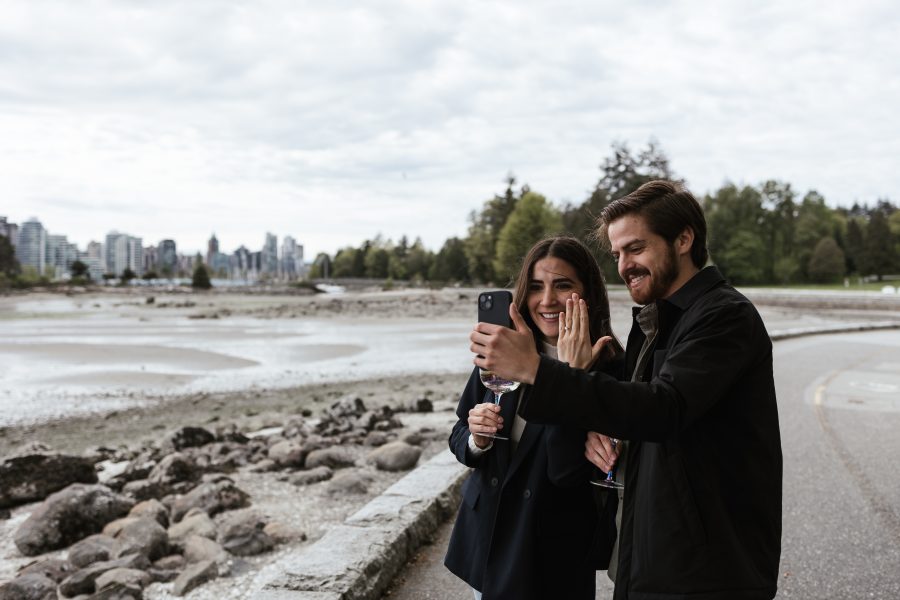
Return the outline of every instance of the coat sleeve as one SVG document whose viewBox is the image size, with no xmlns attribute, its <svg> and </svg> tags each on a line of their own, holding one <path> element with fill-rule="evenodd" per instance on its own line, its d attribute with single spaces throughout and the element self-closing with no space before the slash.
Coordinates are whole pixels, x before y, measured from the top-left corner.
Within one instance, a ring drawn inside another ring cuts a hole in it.
<svg viewBox="0 0 900 600">
<path fill-rule="evenodd" d="M 478 467 L 484 455 L 476 457 L 468 449 L 468 439 L 470 434 L 467 423 L 469 410 L 478 404 L 483 402 L 487 390 L 481 382 L 477 368 L 475 368 L 460 398 L 456 412 L 458 419 L 454 425 L 449 438 L 449 447 L 459 462 L 468 467 Z"/>
<path fill-rule="evenodd" d="M 758 315 L 749 302 L 732 302 L 704 311 L 680 339 L 674 340 L 670 347 L 654 355 L 656 375 L 649 383 L 621 382 L 602 372 L 587 373 L 542 356 L 532 393 L 520 404 L 519 412 L 526 420 L 542 423 L 557 423 L 582 427 L 622 439 L 660 442 L 683 430 L 717 404 L 727 400 L 728 392 L 756 362 L 771 356 L 771 343 Z"/>
</svg>

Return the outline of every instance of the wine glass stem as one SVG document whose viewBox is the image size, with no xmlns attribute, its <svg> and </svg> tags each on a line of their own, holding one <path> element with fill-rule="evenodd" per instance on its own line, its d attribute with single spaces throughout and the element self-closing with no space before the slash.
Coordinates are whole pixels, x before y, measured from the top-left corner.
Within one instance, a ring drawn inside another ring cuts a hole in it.
<svg viewBox="0 0 900 600">
<path fill-rule="evenodd" d="M 494 403 L 499 406 L 501 397 L 504 394 L 501 392 L 494 392 Z"/>
</svg>

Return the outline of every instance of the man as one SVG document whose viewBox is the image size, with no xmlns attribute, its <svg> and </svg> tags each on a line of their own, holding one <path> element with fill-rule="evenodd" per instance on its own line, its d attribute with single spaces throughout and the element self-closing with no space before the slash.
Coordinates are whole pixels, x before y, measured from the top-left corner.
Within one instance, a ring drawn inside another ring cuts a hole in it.
<svg viewBox="0 0 900 600">
<path fill-rule="evenodd" d="M 519 414 L 528 421 L 578 425 L 628 442 L 620 461 L 624 467 L 624 496 L 616 551 L 615 598 L 644 599 L 752 600 L 772 598 L 776 594 L 781 532 L 782 457 L 772 367 L 772 343 L 753 304 L 726 283 L 715 267 L 707 266 L 706 225 L 701 207 L 689 192 L 670 182 L 653 181 L 603 209 L 599 232 L 618 264 L 618 271 L 634 300 L 645 307 L 638 311 L 628 340 L 626 362 L 632 381 L 620 382 L 603 374 L 585 372 L 536 354 L 530 332 L 515 309 L 510 311 L 517 330 L 479 323 L 470 335 L 476 365 L 533 386 L 520 402 Z M 588 440 L 587 450 L 594 464 L 610 467 L 596 436 Z"/>
</svg>

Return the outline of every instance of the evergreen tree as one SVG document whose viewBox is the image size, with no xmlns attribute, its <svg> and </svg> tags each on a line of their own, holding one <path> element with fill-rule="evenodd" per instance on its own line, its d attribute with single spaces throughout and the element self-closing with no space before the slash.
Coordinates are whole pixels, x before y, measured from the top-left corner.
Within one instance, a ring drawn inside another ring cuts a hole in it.
<svg viewBox="0 0 900 600">
<path fill-rule="evenodd" d="M 470 215 L 471 224 L 469 228 L 469 234 L 465 241 L 465 248 L 469 266 L 469 273 L 475 280 L 486 282 L 495 281 L 494 262 L 500 233 L 521 196 L 528 192 L 528 187 L 523 185 L 517 197 L 514 187 L 516 182 L 514 175 L 510 174 L 506 178 L 507 188 L 503 195 L 496 195 L 490 200 L 486 201 L 480 213 L 473 211 Z"/>
<path fill-rule="evenodd" d="M 12 245 L 7 237 L 0 235 L 0 274 L 4 274 L 10 277 L 16 275 L 19 271 L 19 264 L 15 257 L 15 249 Z"/>
<path fill-rule="evenodd" d="M 840 280 L 845 275 L 845 255 L 833 238 L 824 236 L 816 245 L 810 257 L 807 270 L 810 280 L 819 283 L 828 283 Z"/>
<path fill-rule="evenodd" d="M 896 261 L 892 239 L 886 215 L 882 210 L 873 210 L 866 229 L 865 242 L 865 267 L 867 273 L 875 275 L 878 281 L 882 281 L 884 275 L 892 272 L 896 267 Z"/>
<path fill-rule="evenodd" d="M 205 264 L 198 260 L 194 269 L 192 277 L 192 288 L 202 290 L 206 290 L 211 289 L 212 285 L 210 279 L 208 270 Z"/>
<path fill-rule="evenodd" d="M 455 236 L 447 239 L 442 247 L 435 257 L 429 273 L 429 279 L 433 281 L 456 282 L 462 282 L 469 281 L 468 262 L 465 252 L 465 245 L 463 241 Z"/>
<path fill-rule="evenodd" d="M 847 272 L 862 274 L 865 266 L 865 249 L 863 229 L 858 217 L 850 217 L 847 223 L 846 246 L 846 251 L 845 256 L 847 264 Z"/>
</svg>

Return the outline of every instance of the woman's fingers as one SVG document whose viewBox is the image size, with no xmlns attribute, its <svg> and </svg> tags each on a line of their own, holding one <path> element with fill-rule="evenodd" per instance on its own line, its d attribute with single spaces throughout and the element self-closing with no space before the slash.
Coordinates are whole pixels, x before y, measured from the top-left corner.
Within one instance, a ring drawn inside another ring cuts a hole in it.
<svg viewBox="0 0 900 600">
<path fill-rule="evenodd" d="M 491 403 L 483 403 L 476 406 L 469 410 L 468 423 L 470 432 L 474 434 L 483 433 L 493 433 L 502 428 L 503 419 L 499 413 L 499 406 Z"/>
</svg>

